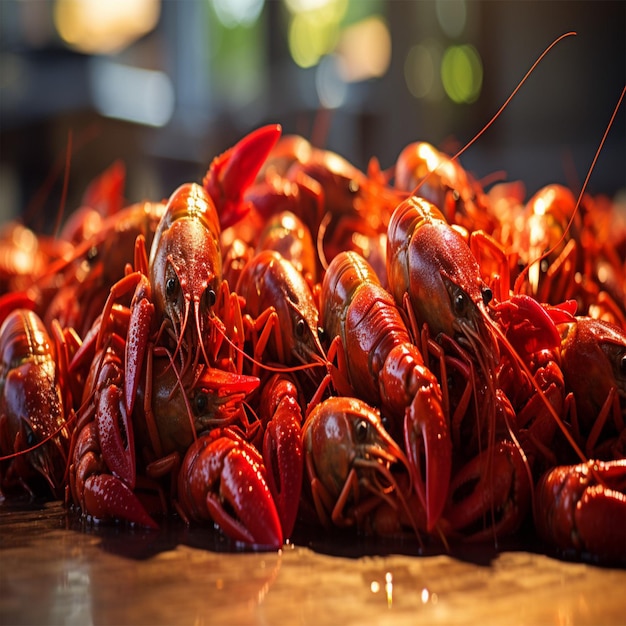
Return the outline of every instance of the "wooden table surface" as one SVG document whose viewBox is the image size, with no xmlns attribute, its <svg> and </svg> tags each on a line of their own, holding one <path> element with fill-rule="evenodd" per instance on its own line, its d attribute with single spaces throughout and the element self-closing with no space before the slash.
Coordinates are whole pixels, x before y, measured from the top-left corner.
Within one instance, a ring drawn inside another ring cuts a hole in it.
<svg viewBox="0 0 626 626">
<path fill-rule="evenodd" d="M 626 624 L 626 570 L 564 561 L 529 550 L 476 548 L 465 554 L 419 556 L 386 544 L 371 545 L 354 537 L 352 546 L 342 541 L 287 545 L 278 553 L 231 552 L 224 538 L 212 529 L 192 528 L 173 522 L 155 533 L 121 527 L 97 527 L 78 523 L 57 503 L 16 507 L 1 503 L 0 508 L 0 624 L 338 624 L 342 626 L 369 624 Z"/>
</svg>

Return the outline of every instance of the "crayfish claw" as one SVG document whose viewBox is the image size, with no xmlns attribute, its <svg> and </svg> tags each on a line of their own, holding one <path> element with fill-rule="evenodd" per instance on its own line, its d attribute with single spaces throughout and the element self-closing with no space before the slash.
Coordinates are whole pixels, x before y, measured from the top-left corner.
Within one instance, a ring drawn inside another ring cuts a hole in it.
<svg viewBox="0 0 626 626">
<path fill-rule="evenodd" d="M 208 193 L 218 209 L 221 227 L 224 229 L 240 221 L 250 209 L 251 203 L 244 201 L 244 192 L 252 184 L 270 152 L 278 140 L 282 131 L 281 126 L 277 124 L 271 124 L 260 128 L 247 135 L 236 144 L 213 160 L 203 180 L 203 187 Z"/>
<path fill-rule="evenodd" d="M 179 477 L 179 494 L 181 509 L 192 519 L 198 521 L 212 520 L 232 539 L 257 547 L 280 548 L 283 542 L 283 535 L 278 514 L 267 483 L 265 469 L 260 455 L 254 447 L 230 429 L 217 429 L 195 441 L 190 447 L 185 457 Z"/>
<path fill-rule="evenodd" d="M 445 517 L 454 530 L 461 531 L 476 541 L 510 534 L 519 528 L 529 509 L 531 497 L 531 486 L 524 462 L 517 447 L 511 441 L 501 441 L 492 448 L 486 449 L 464 466 L 454 477 L 451 484 L 450 502 L 445 512 Z"/>
<path fill-rule="evenodd" d="M 114 476 L 107 474 L 89 476 L 85 481 L 83 494 L 85 511 L 95 519 L 123 519 L 147 528 L 157 529 L 158 525 L 147 512 L 137 497 L 127 485 Z"/>
<path fill-rule="evenodd" d="M 301 430 L 302 412 L 295 398 L 287 396 L 281 400 L 272 419 L 265 432 L 263 444 L 263 458 L 268 474 L 268 485 L 273 496 L 280 519 L 284 537 L 290 537 L 296 521 L 301 495 L 304 460 L 303 446 L 301 438 Z"/>
<path fill-rule="evenodd" d="M 626 458 L 614 461 L 606 462 L 592 460 L 574 466 L 558 466 L 546 473 L 539 482 L 535 493 L 536 509 L 537 513 L 535 523 L 538 532 L 543 539 L 563 550 L 594 555 L 597 560 L 626 564 Z"/>
<path fill-rule="evenodd" d="M 101 393 L 98 405 L 99 410 L 96 422 L 103 457 L 108 467 L 127 484 L 133 489 L 136 478 L 136 471 L 133 426 L 125 410 L 121 390 L 117 387 L 111 385 L 105 389 Z"/>
<path fill-rule="evenodd" d="M 412 481 L 426 512 L 426 521 L 428 533 L 434 529 L 443 511 L 446 502 L 450 480 L 452 457 L 452 447 L 447 420 L 441 407 L 441 403 L 434 388 L 421 388 L 406 411 L 404 427 L 405 443 Z M 422 466 L 425 467 L 425 476 L 422 475 Z"/>
</svg>

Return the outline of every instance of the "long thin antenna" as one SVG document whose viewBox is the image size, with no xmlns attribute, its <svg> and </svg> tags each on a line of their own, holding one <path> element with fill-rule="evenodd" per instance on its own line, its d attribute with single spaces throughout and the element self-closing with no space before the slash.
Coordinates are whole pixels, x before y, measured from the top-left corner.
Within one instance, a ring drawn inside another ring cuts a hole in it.
<svg viewBox="0 0 626 626">
<path fill-rule="evenodd" d="M 529 271 L 529 269 L 534 263 L 538 263 L 552 254 L 561 244 L 570 230 L 574 219 L 577 213 L 591 176 L 611 128 L 623 101 L 626 91 L 626 86 L 624 86 L 605 131 L 599 144 L 580 191 L 573 211 L 561 236 L 553 246 L 536 259 L 530 261 L 517 277 L 514 286 L 515 293 L 519 293 L 522 281 Z"/>
</svg>

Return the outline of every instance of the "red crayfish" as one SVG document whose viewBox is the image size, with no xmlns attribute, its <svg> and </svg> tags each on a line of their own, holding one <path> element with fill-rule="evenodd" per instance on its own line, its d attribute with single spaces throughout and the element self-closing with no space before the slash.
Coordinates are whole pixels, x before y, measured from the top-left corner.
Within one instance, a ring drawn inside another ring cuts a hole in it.
<svg viewBox="0 0 626 626">
<path fill-rule="evenodd" d="M 604 561 L 626 562 L 626 465 L 626 357 L 623 232 L 613 233 L 604 246 L 592 240 L 605 231 L 611 207 L 581 190 L 578 198 L 563 186 L 546 186 L 525 202 L 522 187 L 488 191 L 452 157 L 423 142 L 410 143 L 384 173 L 372 159 L 367 172 L 297 136 L 280 137 L 280 125 L 260 127 L 214 160 L 201 183 L 183 183 L 164 201 L 123 207 L 119 201 L 122 172 L 115 167 L 85 197 L 86 205 L 69 220 L 59 247 L 32 237 L 31 278 L 1 258 L 0 335 L 0 487 L 3 495 L 51 493 L 95 520 L 121 520 L 151 528 L 173 510 L 188 523 L 214 523 L 235 542 L 276 550 L 307 522 L 377 534 L 413 533 L 422 546 L 431 541 L 452 550 L 454 541 L 484 541 L 512 534 L 532 519 L 539 537 L 558 548 Z M 606 213 L 597 225 L 592 217 L 597 209 Z"/>
</svg>

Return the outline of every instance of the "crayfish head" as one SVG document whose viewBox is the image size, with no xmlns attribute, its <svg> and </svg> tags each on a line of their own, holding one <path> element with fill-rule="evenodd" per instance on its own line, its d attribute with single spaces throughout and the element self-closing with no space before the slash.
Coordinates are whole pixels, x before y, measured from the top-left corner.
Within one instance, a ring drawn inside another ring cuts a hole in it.
<svg viewBox="0 0 626 626">
<path fill-rule="evenodd" d="M 453 331 L 451 335 L 462 348 L 466 350 L 477 363 L 479 372 L 487 387 L 487 411 L 491 419 L 495 419 L 496 396 L 496 376 L 497 364 L 500 358 L 500 350 L 495 325 L 489 315 L 487 305 L 491 299 L 491 290 L 479 279 L 471 285 L 472 289 L 466 291 L 447 277 L 442 276 L 450 297 L 451 311 L 454 317 L 452 325 Z"/>
<path fill-rule="evenodd" d="M 242 403 L 246 396 L 258 388 L 260 382 L 257 377 L 244 375 L 204 366 L 200 366 L 193 385 L 187 392 L 195 424 L 196 432 L 200 433 L 219 427 L 229 426 L 243 417 L 243 408 Z"/>
<path fill-rule="evenodd" d="M 189 328 L 189 345 L 202 345 L 199 337 L 192 336 L 196 330 L 200 336 L 205 328 L 204 320 L 209 317 L 211 308 L 215 302 L 222 275 L 222 261 L 219 240 L 220 228 L 215 205 L 205 190 L 197 184 L 183 184 L 175 191 L 170 198 L 152 243 L 149 261 L 150 280 L 153 287 L 155 311 L 158 320 L 165 318 L 171 322 L 179 348 Z M 193 317 L 199 317 L 193 324 Z"/>
<path fill-rule="evenodd" d="M 481 354 L 486 358 L 491 355 L 497 359 L 499 352 L 497 341 L 492 331 L 492 326 L 487 307 L 492 298 L 492 290 L 481 281 L 472 286 L 471 294 L 456 283 L 448 275 L 442 274 L 442 280 L 447 290 L 450 302 L 450 313 L 452 317 L 451 329 L 454 331 L 450 334 L 466 348 L 470 348 L 473 354 L 477 356 Z"/>
<path fill-rule="evenodd" d="M 307 307 L 307 314 L 303 315 L 299 308 L 290 301 L 287 301 L 287 305 L 290 310 L 290 315 L 291 327 L 289 331 L 291 335 L 292 354 L 294 355 L 295 359 L 305 364 L 313 361 L 324 362 L 326 357 L 320 339 L 321 329 L 319 325 L 319 316 L 315 307 Z"/>
<path fill-rule="evenodd" d="M 141 401 L 135 404 L 134 424 L 143 448 L 147 450 L 152 449 L 157 456 L 163 456 L 176 451 L 183 455 L 195 438 L 201 434 L 214 429 L 233 425 L 242 415 L 242 400 L 259 386 L 259 378 L 242 375 L 199 365 L 193 371 L 179 372 L 169 356 L 154 356 L 153 364 L 152 395 L 149 399 L 151 417 L 147 416 L 142 407 L 146 406 L 144 388 L 140 387 Z M 149 428 L 148 419 L 152 421 L 155 428 Z"/>
<path fill-rule="evenodd" d="M 303 276 L 292 263 L 273 250 L 261 250 L 243 270 L 237 286 L 237 292 L 245 296 L 248 310 L 257 315 L 271 305 L 274 309 L 279 321 L 281 341 L 285 353 L 277 356 L 290 365 L 297 363 L 325 362 L 326 358 L 320 339 L 319 313 L 314 297 L 308 284 Z"/>
<path fill-rule="evenodd" d="M 173 326 L 174 334 L 179 345 L 186 336 L 189 347 L 201 345 L 220 287 L 222 271 L 221 256 L 217 240 L 207 233 L 201 223 L 195 220 L 177 220 L 161 239 L 161 248 L 152 267 L 152 278 L 155 301 L 156 315 L 168 319 Z"/>
<path fill-rule="evenodd" d="M 331 397 L 315 407 L 307 419 L 303 428 L 303 437 L 306 451 L 318 477 L 333 496 L 338 497 L 345 485 L 352 470 L 356 471 L 359 483 L 366 482 L 370 485 L 377 485 L 381 493 L 389 490 L 392 486 L 390 482 L 379 478 L 388 476 L 389 466 L 398 461 L 408 468 L 408 462 L 403 452 L 383 427 L 379 413 L 359 399 L 344 397 Z"/>
</svg>

